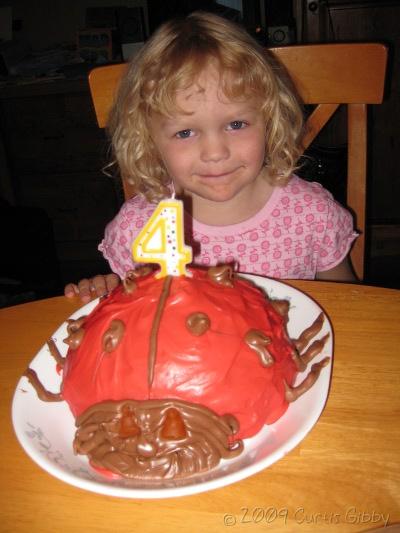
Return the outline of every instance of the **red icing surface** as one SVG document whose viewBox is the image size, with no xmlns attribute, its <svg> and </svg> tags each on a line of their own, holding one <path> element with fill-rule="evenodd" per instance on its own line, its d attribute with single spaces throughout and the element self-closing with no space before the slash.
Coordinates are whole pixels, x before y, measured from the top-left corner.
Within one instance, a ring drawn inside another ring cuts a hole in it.
<svg viewBox="0 0 400 533">
<path fill-rule="evenodd" d="M 121 479 L 122 476 L 117 474 L 113 472 L 108 469 L 100 467 L 96 465 L 94 465 L 91 461 L 89 462 L 91 467 L 92 468 L 100 474 L 109 479 L 113 480 L 117 480 Z"/>
<path fill-rule="evenodd" d="M 93 404 L 108 400 L 134 399 L 138 400 L 175 398 L 204 405 L 221 415 L 229 413 L 235 416 L 241 425 L 236 438 L 246 438 L 254 435 L 266 424 L 273 423 L 284 413 L 288 405 L 284 396 L 284 378 L 288 384 L 292 384 L 297 371 L 291 356 L 292 346 L 285 333 L 282 316 L 274 310 L 261 291 L 245 280 L 235 279 L 233 288 L 218 284 L 208 279 L 206 271 L 191 269 L 193 277 L 174 277 L 162 316 L 157 338 L 158 345 L 153 384 L 148 386 L 148 359 L 150 334 L 156 309 L 165 279 L 157 280 L 151 275 L 136 280 L 137 288 L 130 294 L 125 293 L 121 285 L 110 296 L 101 302 L 87 318 L 82 326 L 85 332 L 81 345 L 75 350 L 69 349 L 63 375 L 62 395 L 76 417 Z M 276 362 L 271 367 L 263 367 L 257 354 L 243 340 L 250 329 L 260 330 L 273 340 L 267 347 Z M 113 319 L 122 320 L 126 326 L 124 337 L 115 350 L 108 354 L 102 347 L 102 337 Z M 211 322 L 210 330 L 200 336 L 195 336 L 186 329 L 186 317 L 195 312 L 207 313 Z"/>
</svg>

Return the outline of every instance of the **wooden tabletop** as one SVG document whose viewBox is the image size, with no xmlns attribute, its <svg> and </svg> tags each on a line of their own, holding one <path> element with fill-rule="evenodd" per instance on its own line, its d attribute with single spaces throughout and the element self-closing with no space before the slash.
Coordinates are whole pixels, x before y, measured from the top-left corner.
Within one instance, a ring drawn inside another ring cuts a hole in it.
<svg viewBox="0 0 400 533">
<path fill-rule="evenodd" d="M 400 523 L 400 291 L 373 287 L 320 282 L 295 281 L 290 283 L 315 298 L 330 318 L 334 329 L 335 343 L 332 384 L 327 404 L 319 421 L 306 438 L 292 452 L 264 471 L 235 484 L 206 493 L 178 498 L 158 500 L 127 500 L 90 493 L 66 484 L 43 471 L 25 453 L 17 441 L 12 426 L 10 413 L 12 397 L 19 378 L 44 342 L 67 317 L 80 306 L 79 302 L 60 297 L 30 303 L 0 310 L 0 414 L 3 424 L 0 432 L 1 452 L 0 475 L 0 531 L 54 533 L 63 532 L 168 532 L 275 531 L 328 532 L 367 531 L 389 524 Z"/>
</svg>

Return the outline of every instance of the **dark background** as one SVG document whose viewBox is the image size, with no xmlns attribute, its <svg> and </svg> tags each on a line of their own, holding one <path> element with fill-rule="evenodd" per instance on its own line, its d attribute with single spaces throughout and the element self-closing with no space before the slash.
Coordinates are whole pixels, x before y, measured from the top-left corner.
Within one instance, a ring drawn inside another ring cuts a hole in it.
<svg viewBox="0 0 400 533">
<path fill-rule="evenodd" d="M 116 214 L 123 199 L 120 184 L 102 173 L 107 157 L 108 144 L 103 132 L 97 128 L 87 83 L 87 74 L 93 67 L 108 61 L 122 61 L 127 53 L 125 47 L 145 40 L 158 25 L 169 17 L 203 8 L 240 22 L 265 46 L 274 46 L 313 42 L 376 41 L 387 43 L 391 52 L 385 103 L 369 109 L 368 257 L 366 283 L 398 287 L 400 219 L 396 199 L 400 197 L 399 147 L 399 72 L 392 66 L 398 63 L 400 1 L 373 1 L 249 0 L 224 2 L 224 6 L 212 1 L 125 1 L 38 0 L 0 1 L 0 18 L 7 13 L 6 6 L 12 9 L 12 41 L 0 41 L 0 202 L 2 257 L 0 261 L 0 306 L 61 293 L 65 283 L 109 270 L 97 248 L 107 222 Z M 312 144 L 302 174 L 309 179 L 320 181 L 343 201 L 346 155 L 345 114 L 341 111 L 331 122 L 326 132 Z"/>
</svg>

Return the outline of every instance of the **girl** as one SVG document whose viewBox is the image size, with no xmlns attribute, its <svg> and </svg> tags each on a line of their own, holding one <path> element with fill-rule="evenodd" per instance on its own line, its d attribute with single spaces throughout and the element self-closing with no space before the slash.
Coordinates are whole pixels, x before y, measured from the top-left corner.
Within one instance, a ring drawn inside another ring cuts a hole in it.
<svg viewBox="0 0 400 533">
<path fill-rule="evenodd" d="M 193 13 L 185 19 L 167 22 L 156 32 L 130 64 L 122 81 L 110 117 L 108 129 L 111 137 L 114 156 L 123 180 L 134 186 L 137 196 L 126 201 L 113 221 L 107 227 L 100 248 L 114 273 L 67 285 L 64 292 L 68 296 L 79 294 L 83 301 L 88 301 L 91 295 L 103 295 L 115 286 L 128 270 L 134 268 L 130 246 L 161 198 L 170 197 L 173 191 L 185 201 L 185 241 L 193 247 L 194 264 L 206 266 L 222 263 L 233 263 L 238 271 L 280 278 L 322 279 L 348 281 L 355 280 L 347 256 L 355 236 L 351 215 L 334 200 L 319 184 L 306 182 L 293 174 L 301 149 L 302 113 L 296 98 L 271 58 L 244 30 L 228 21 L 208 13 Z"/>
</svg>

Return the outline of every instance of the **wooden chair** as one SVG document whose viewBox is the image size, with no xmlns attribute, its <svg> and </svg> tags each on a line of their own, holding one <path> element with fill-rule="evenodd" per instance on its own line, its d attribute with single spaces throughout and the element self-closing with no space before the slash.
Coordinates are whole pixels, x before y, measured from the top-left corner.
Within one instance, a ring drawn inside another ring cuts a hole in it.
<svg viewBox="0 0 400 533">
<path fill-rule="evenodd" d="M 385 45 L 374 43 L 354 43 L 350 44 L 319 44 L 283 47 L 270 49 L 292 78 L 299 94 L 305 104 L 316 104 L 315 109 L 308 118 L 306 132 L 303 142 L 305 150 L 328 121 L 341 104 L 347 105 L 348 147 L 347 186 L 347 206 L 354 214 L 356 226 L 360 234 L 351 251 L 351 260 L 355 271 L 359 279 L 363 280 L 364 270 L 366 213 L 367 135 L 367 104 L 378 104 L 383 100 L 387 53 Z M 89 83 L 99 127 L 104 127 L 117 85 L 126 65 L 119 64 L 96 68 L 89 74 Z M 126 197 L 130 197 L 135 192 L 124 183 L 124 192 Z"/>
</svg>

